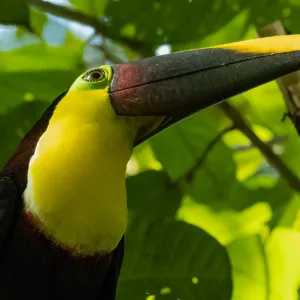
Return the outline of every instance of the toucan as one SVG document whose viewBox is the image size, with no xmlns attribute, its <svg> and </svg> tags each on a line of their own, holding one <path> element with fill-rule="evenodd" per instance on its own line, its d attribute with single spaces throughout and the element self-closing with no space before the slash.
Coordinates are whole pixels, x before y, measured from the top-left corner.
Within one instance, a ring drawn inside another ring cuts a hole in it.
<svg viewBox="0 0 300 300">
<path fill-rule="evenodd" d="M 190 50 L 114 65 L 105 65 L 91 69 L 78 77 L 68 90 L 56 98 L 21 142 L 13 155 L 4 166 L 0 174 L 0 300 L 31 299 L 113 300 L 116 296 L 116 290 L 124 253 L 124 237 L 127 221 L 127 206 L 125 177 L 126 165 L 135 146 L 170 126 L 199 111 L 245 91 L 300 69 L 300 34 L 244 41 L 208 48 Z"/>
</svg>

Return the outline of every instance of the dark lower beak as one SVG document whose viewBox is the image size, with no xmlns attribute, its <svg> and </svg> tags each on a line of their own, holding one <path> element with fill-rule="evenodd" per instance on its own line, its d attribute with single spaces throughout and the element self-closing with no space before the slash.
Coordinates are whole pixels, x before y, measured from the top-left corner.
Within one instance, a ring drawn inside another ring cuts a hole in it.
<svg viewBox="0 0 300 300">
<path fill-rule="evenodd" d="M 290 35 L 288 36 L 279 36 L 240 42 L 209 48 L 184 51 L 156 57 L 149 58 L 113 66 L 114 74 L 109 93 L 113 108 L 118 115 L 131 116 L 166 116 L 165 121 L 154 131 L 150 133 L 137 143 L 141 142 L 154 134 L 188 116 L 205 108 L 216 104 L 228 98 L 270 81 L 300 69 L 300 35 Z"/>
</svg>

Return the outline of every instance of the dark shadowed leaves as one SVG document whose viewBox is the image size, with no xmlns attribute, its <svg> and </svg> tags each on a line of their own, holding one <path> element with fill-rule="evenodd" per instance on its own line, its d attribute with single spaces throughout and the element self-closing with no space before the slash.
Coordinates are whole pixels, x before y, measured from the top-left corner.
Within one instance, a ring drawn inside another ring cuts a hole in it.
<svg viewBox="0 0 300 300">
<path fill-rule="evenodd" d="M 20 25 L 25 27 L 30 28 L 29 15 L 29 10 L 28 5 L 26 0 L 9 0 L 5 1 L 1 1 L 0 6 L 1 4 L 0 13 L 0 24 L 11 25 Z"/>
<path fill-rule="evenodd" d="M 135 176 L 127 178 L 127 182 L 128 206 L 130 211 L 140 216 L 151 218 L 174 217 L 180 204 L 182 195 L 180 189 L 176 185 L 172 184 L 167 173 L 158 171 L 146 171 Z"/>
<path fill-rule="evenodd" d="M 38 120 L 43 112 L 46 108 L 48 104 L 44 102 L 38 101 L 32 102 L 24 102 L 21 104 L 2 115 L 0 115 L 0 134 L 1 138 L 0 157 L 0 168 L 5 164 L 8 159 L 15 151 L 17 146 L 21 140 L 27 132 L 33 126 L 34 122 Z"/>
<path fill-rule="evenodd" d="M 148 221 L 141 218 L 136 218 L 130 225 L 127 234 L 126 244 L 127 248 L 127 253 L 122 269 L 118 291 L 118 300 L 127 299 L 146 299 L 147 295 L 155 295 L 155 299 L 180 299 L 191 300 L 195 299 L 212 300 L 230 300 L 232 291 L 231 273 L 231 269 L 228 257 L 226 251 L 218 242 L 205 232 L 198 228 L 180 221 Z"/>
</svg>

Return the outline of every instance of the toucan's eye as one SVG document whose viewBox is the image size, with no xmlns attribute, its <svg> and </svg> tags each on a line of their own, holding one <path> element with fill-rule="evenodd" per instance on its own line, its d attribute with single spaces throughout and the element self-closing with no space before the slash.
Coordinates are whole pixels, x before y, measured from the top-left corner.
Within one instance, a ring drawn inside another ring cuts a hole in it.
<svg viewBox="0 0 300 300">
<path fill-rule="evenodd" d="M 89 71 L 83 76 L 83 80 L 84 80 L 88 82 L 96 82 L 101 81 L 105 78 L 105 74 L 106 75 L 104 71 L 100 69 L 94 69 Z"/>
</svg>

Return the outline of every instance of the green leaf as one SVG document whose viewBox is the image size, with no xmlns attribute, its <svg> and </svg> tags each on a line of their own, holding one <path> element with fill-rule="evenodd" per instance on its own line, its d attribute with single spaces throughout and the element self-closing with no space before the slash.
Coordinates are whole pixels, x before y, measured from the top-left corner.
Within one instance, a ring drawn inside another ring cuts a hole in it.
<svg viewBox="0 0 300 300">
<path fill-rule="evenodd" d="M 178 187 L 172 184 L 167 174 L 164 172 L 150 170 L 128 178 L 126 182 L 128 199 L 128 207 L 130 211 L 140 216 L 151 218 L 168 217 L 174 217 L 181 201 L 181 192 Z M 146 191 L 152 191 L 147 193 Z"/>
<path fill-rule="evenodd" d="M 233 157 L 237 167 L 236 174 L 239 181 L 243 181 L 248 178 L 252 175 L 255 174 L 264 161 L 264 158 L 260 151 L 253 145 L 251 143 L 248 138 L 243 135 L 239 130 L 233 130 L 224 135 L 223 139 L 225 143 L 233 149 L 234 149 Z M 257 126 L 251 129 L 264 141 L 269 141 L 273 137 L 272 133 L 268 132 L 265 128 Z"/>
<path fill-rule="evenodd" d="M 33 125 L 40 117 L 43 112 L 47 107 L 47 103 L 39 101 L 32 102 L 24 102 L 13 109 L 8 111 L 4 114 L 0 116 L 0 134 L 1 138 L 0 157 L 0 168 L 4 165 L 11 155 L 13 154 L 21 140 Z"/>
<path fill-rule="evenodd" d="M 283 23 L 283 25 L 293 32 L 299 32 L 299 21 L 298 17 L 300 10 L 300 5 L 293 0 L 288 2 L 278 0 L 273 2 L 271 7 L 267 1 L 260 1 L 256 0 L 256 1 L 249 2 L 250 12 L 249 20 L 250 22 L 259 26 L 265 26 L 275 21 L 273 20 L 281 20 Z"/>
<path fill-rule="evenodd" d="M 278 222 L 277 226 L 284 227 L 295 228 L 295 227 L 299 213 L 300 207 L 300 196 L 298 193 L 294 193 L 293 197 L 291 199 L 283 212 L 281 212 L 281 217 Z"/>
<path fill-rule="evenodd" d="M 186 193 L 192 196 L 195 201 L 207 204 L 217 210 L 226 207 L 236 208 L 241 207 L 245 202 L 239 198 L 242 188 L 236 178 L 236 170 L 232 155 L 232 152 L 221 140 L 210 152 L 206 159 L 196 172 L 193 180 L 185 186 Z M 233 205 L 237 202 L 237 206 Z"/>
<path fill-rule="evenodd" d="M 23 102 L 38 100 L 46 101 L 49 103 L 53 100 L 60 94 L 69 88 L 78 75 L 78 73 L 74 71 L 70 71 L 56 70 L 57 71 L 41 72 L 12 72 L 0 73 L 0 87 L 1 91 L 0 98 L 0 113 L 3 113 L 7 110 Z"/>
<path fill-rule="evenodd" d="M 205 149 L 207 145 L 217 134 L 218 123 L 213 119 L 218 116 L 215 110 L 211 110 L 209 109 L 186 119 L 178 124 L 159 134 L 150 140 L 155 156 L 166 170 L 172 180 L 175 180 L 182 176 L 193 167 Z M 226 168 L 230 166 L 226 163 Z M 172 149 L 170 149 L 170 145 L 172 145 Z"/>
<path fill-rule="evenodd" d="M 209 205 L 195 203 L 188 195 L 185 195 L 183 204 L 178 212 L 177 217 L 182 220 L 203 229 L 217 239 L 221 244 L 226 245 L 231 242 L 247 236 L 264 232 L 267 226 L 267 223 L 272 219 L 272 211 L 270 207 L 267 203 L 261 202 L 250 206 L 241 211 L 235 211 L 230 208 L 219 211 L 212 210 Z"/>
<path fill-rule="evenodd" d="M 207 35 L 203 36 L 199 36 L 197 39 L 193 39 L 182 44 L 178 44 L 172 45 L 173 52 L 177 51 L 181 51 L 187 49 L 201 48 L 213 46 L 237 41 L 243 39 L 248 39 L 250 34 L 250 39 L 255 33 L 255 28 L 249 27 L 249 14 L 248 10 L 242 10 L 241 12 L 237 12 L 237 14 L 223 26 L 219 30 L 210 32 L 209 29 L 209 25 Z"/>
<path fill-rule="evenodd" d="M 155 299 L 179 299 L 192 300 L 196 299 L 211 300 L 230 300 L 232 291 L 231 274 L 231 269 L 226 251 L 218 242 L 205 232 L 200 229 L 182 222 L 174 221 L 155 221 L 149 222 L 140 218 L 131 224 L 127 232 L 125 257 L 119 282 L 117 297 L 118 300 L 127 299 L 146 299 L 147 295 L 155 295 Z"/>
<path fill-rule="evenodd" d="M 144 40 L 153 45 L 157 45 L 166 43 L 171 44 L 180 44 L 181 49 L 187 49 L 191 48 L 191 43 L 197 43 L 199 48 L 202 39 L 206 45 L 212 45 L 237 40 L 244 38 L 249 38 L 249 29 L 251 29 L 251 38 L 255 37 L 254 27 L 266 25 L 279 19 L 283 21 L 285 25 L 296 33 L 299 31 L 299 22 L 298 17 L 300 10 L 300 6 L 277 0 L 273 1 L 271 7 L 267 1 L 261 1 L 257 0 L 251 1 L 229 0 L 231 1 L 200 1 L 192 0 L 188 1 L 174 0 L 139 1 L 133 0 L 121 0 L 117 1 L 110 1 L 106 10 L 106 14 L 110 21 L 113 29 L 117 32 L 130 28 L 131 37 L 140 40 Z M 149 20 L 155 20 L 155 22 L 149 22 Z"/>
<path fill-rule="evenodd" d="M 264 246 L 260 236 L 256 235 L 243 238 L 235 241 L 228 246 L 227 249 L 231 260 L 233 273 L 233 280 L 234 288 L 232 300 L 251 300 L 255 299 L 264 300 L 270 300 L 268 290 L 269 282 L 268 271 L 266 263 L 266 256 Z"/>
<path fill-rule="evenodd" d="M 295 129 L 293 128 L 291 132 L 288 133 L 288 137 L 287 140 L 284 145 L 283 152 L 281 156 L 281 157 L 290 169 L 298 175 L 298 178 L 300 178 L 300 170 L 299 166 L 300 162 L 299 152 L 300 146 L 300 140 L 298 135 Z"/>
<path fill-rule="evenodd" d="M 272 233 L 265 241 L 259 236 L 252 236 L 242 239 L 236 240 L 227 247 L 232 263 L 234 283 L 234 292 L 232 300 L 250 300 L 254 299 L 265 300 L 298 300 L 298 291 L 300 284 L 300 261 L 299 257 L 300 241 L 300 236 L 299 232 L 281 228 L 277 228 Z"/>
<path fill-rule="evenodd" d="M 8 72 L 31 71 L 43 71 L 58 70 L 58 69 L 66 71 L 76 69 L 80 66 L 82 62 L 82 58 L 78 51 L 71 46 L 73 45 L 68 46 L 58 47 L 52 47 L 45 44 L 39 44 L 35 45 L 32 45 L 9 51 L 0 52 L 0 72 Z"/>
<path fill-rule="evenodd" d="M 291 123 L 287 120 L 284 122 L 282 122 L 282 118 L 286 110 L 284 102 L 277 83 L 275 81 L 256 88 L 244 93 L 244 97 L 249 100 L 249 104 L 252 109 L 248 111 L 247 118 L 255 124 L 259 124 L 267 128 L 274 133 L 279 135 L 293 130 Z"/>
<path fill-rule="evenodd" d="M 48 21 L 48 18 L 46 14 L 44 13 L 39 12 L 33 9 L 30 9 L 30 23 L 33 30 L 37 35 L 41 37 L 43 32 L 44 28 Z"/>
<path fill-rule="evenodd" d="M 126 171 L 128 175 L 135 175 L 140 172 L 142 172 L 148 170 L 158 170 L 156 171 L 162 170 L 162 167 L 160 163 L 155 157 L 152 149 L 148 141 L 146 141 L 139 145 L 139 146 L 135 148 L 132 156 L 127 166 L 127 171 Z"/>
<path fill-rule="evenodd" d="M 29 14 L 29 10 L 28 5 L 26 0 L 14 0 L 10 1 L 2 1 L 1 3 L 0 16 L 0 24 L 13 25 L 20 25 L 30 29 Z"/>
<path fill-rule="evenodd" d="M 79 62 L 78 55 L 71 47 L 60 47 L 56 48 L 41 44 L 24 47 L 10 51 L 0 52 L 0 86 L 1 90 L 0 99 L 0 113 L 6 112 L 5 110 L 25 101 L 31 101 L 35 99 L 42 100 L 50 102 L 60 94 L 69 88 L 70 86 L 82 71 L 78 66 Z"/>
<path fill-rule="evenodd" d="M 140 40 L 145 40 L 149 43 L 156 45 L 166 43 L 172 44 L 185 42 L 193 40 L 198 40 L 210 33 L 214 32 L 222 27 L 243 10 L 242 6 L 238 0 L 230 1 L 229 5 L 223 1 L 196 1 L 166 0 L 146 1 L 123 0 L 119 1 L 110 1 L 106 10 L 107 17 L 111 19 L 112 28 L 117 32 L 122 32 L 130 27 L 131 37 Z"/>
<path fill-rule="evenodd" d="M 79 10 L 84 13 L 89 15 L 94 16 L 100 17 L 103 16 L 104 11 L 106 7 L 108 0 L 100 0 L 102 1 L 96 0 L 70 0 L 69 2 L 73 5 L 75 9 Z"/>
<path fill-rule="evenodd" d="M 273 228 L 285 218 L 295 218 L 295 214 L 287 215 L 289 207 L 294 200 L 293 196 L 293 192 L 281 179 L 275 186 L 266 188 L 264 187 L 250 189 L 237 182 L 227 189 L 227 194 L 225 194 L 226 188 L 221 183 L 208 189 L 205 182 L 197 181 L 191 186 L 186 187 L 184 198 L 184 205 L 179 212 L 180 217 L 184 220 L 200 227 L 204 229 L 220 241 L 228 241 L 245 234 L 254 233 L 259 233 L 261 228 L 265 226 L 267 222 L 269 226 Z M 289 226 L 293 226 L 295 219 L 290 219 L 285 221 Z"/>
<path fill-rule="evenodd" d="M 279 227 L 272 232 L 272 234 L 268 240 L 266 246 L 266 252 L 268 257 L 268 261 L 270 281 L 271 300 L 298 300 L 298 290 L 300 286 L 300 260 L 299 256 L 300 244 L 300 233 L 292 230 L 281 228 Z"/>
</svg>

